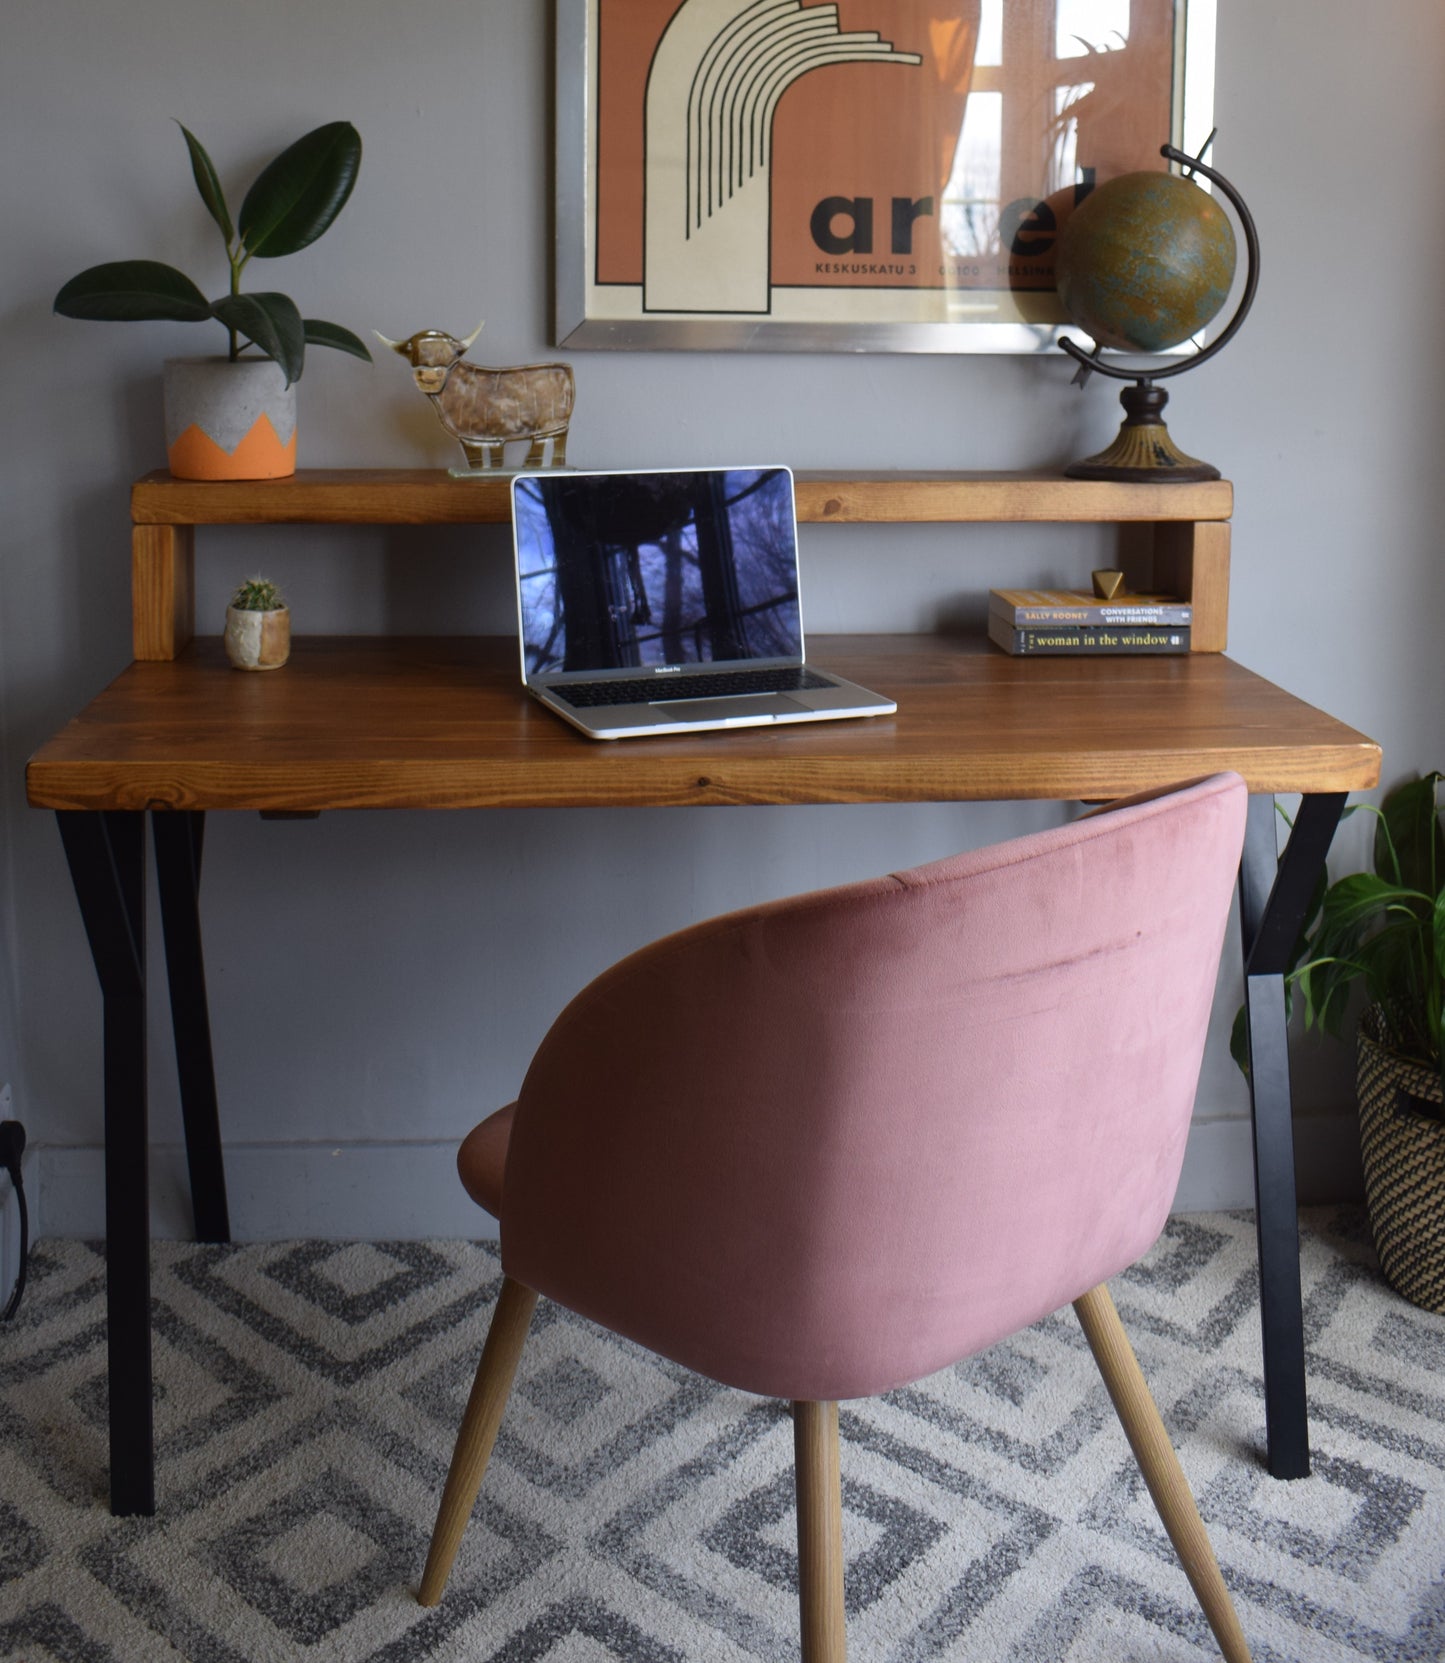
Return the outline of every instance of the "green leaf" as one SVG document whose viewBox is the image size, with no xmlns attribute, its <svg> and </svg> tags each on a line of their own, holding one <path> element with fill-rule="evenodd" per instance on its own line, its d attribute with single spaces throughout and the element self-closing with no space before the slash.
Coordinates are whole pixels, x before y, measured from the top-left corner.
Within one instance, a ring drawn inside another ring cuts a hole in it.
<svg viewBox="0 0 1445 1663">
<path fill-rule="evenodd" d="M 244 335 L 267 356 L 275 360 L 283 371 L 288 385 L 300 379 L 304 362 L 304 330 L 299 311 L 289 298 L 276 292 L 226 296 L 212 303 L 209 311 L 228 327 Z"/>
<path fill-rule="evenodd" d="M 1248 1050 L 1248 1022 L 1246 1009 L 1242 1004 L 1236 1012 L 1231 1031 L 1229 1046 L 1231 1057 L 1248 1080 L 1250 1073 Z"/>
<path fill-rule="evenodd" d="M 194 180 L 207 210 L 220 229 L 228 249 L 233 241 L 235 233 L 219 179 L 210 158 L 198 139 L 181 123 L 177 122 L 184 136 L 189 152 Z"/>
<path fill-rule="evenodd" d="M 1375 871 L 1393 879 L 1406 887 L 1421 890 L 1433 897 L 1445 874 L 1445 844 L 1436 809 L 1436 786 L 1441 774 L 1435 772 L 1393 788 L 1382 801 L 1374 848 Z"/>
<path fill-rule="evenodd" d="M 369 350 L 361 339 L 342 326 L 316 319 L 303 319 L 304 337 L 308 345 L 324 345 L 350 354 L 369 362 L 373 361 Z"/>
<path fill-rule="evenodd" d="M 1312 960 L 1298 971 L 1298 983 L 1304 1000 L 1304 1025 L 1306 1030 L 1315 1029 L 1337 1036 L 1341 1034 L 1350 988 L 1364 973 L 1364 967 L 1357 961 L 1339 957 L 1325 957 Z"/>
<path fill-rule="evenodd" d="M 170 320 L 175 321 L 203 321 L 212 317 L 212 307 L 200 290 L 176 268 L 154 261 L 123 261 L 103 264 L 87 269 L 65 284 L 55 297 L 54 311 L 68 317 L 110 321 Z"/>
<path fill-rule="evenodd" d="M 1437 808 L 1437 788 L 1443 776 L 1433 772 L 1422 779 L 1405 782 L 1387 794 L 1382 805 L 1351 805 L 1344 814 L 1360 810 L 1375 816 L 1374 872 L 1351 874 L 1328 886 L 1318 884 L 1286 973 L 1286 992 L 1299 988 L 1306 1029 L 1341 1035 L 1356 989 L 1379 1010 L 1389 1046 L 1404 1055 L 1434 1060 L 1445 1055 L 1445 840 Z M 1243 1069 L 1246 1063 L 1242 1012 L 1231 1037 L 1231 1053 Z"/>
<path fill-rule="evenodd" d="M 349 122 L 336 122 L 317 128 L 286 149 L 265 168 L 246 195 L 240 211 L 239 228 L 246 250 L 253 256 L 271 258 L 294 253 L 319 238 L 332 223 L 350 196 L 359 170 L 362 149 L 359 134 Z"/>
<path fill-rule="evenodd" d="M 1356 873 L 1339 880 L 1326 892 L 1314 934 L 1315 945 L 1334 939 L 1345 932 L 1358 932 L 1372 924 L 1385 923 L 1393 912 L 1419 918 L 1433 902 L 1432 897 L 1369 873 Z"/>
<path fill-rule="evenodd" d="M 1435 992 L 1437 1001 L 1440 995 L 1439 983 L 1445 962 L 1445 889 L 1436 897 L 1433 913 L 1433 933 Z M 1441 1006 L 1433 1037 L 1435 1044 L 1440 1047 L 1442 1066 L 1445 1066 L 1445 1006 Z"/>
</svg>

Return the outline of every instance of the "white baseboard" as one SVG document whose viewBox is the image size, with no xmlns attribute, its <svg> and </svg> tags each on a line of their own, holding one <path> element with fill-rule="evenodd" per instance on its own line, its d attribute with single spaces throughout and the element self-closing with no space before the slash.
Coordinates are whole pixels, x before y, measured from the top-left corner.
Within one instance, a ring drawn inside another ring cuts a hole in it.
<svg viewBox="0 0 1445 1663">
<path fill-rule="evenodd" d="M 446 1142 L 331 1145 L 230 1144 L 225 1154 L 232 1235 L 238 1241 L 308 1238 L 353 1239 L 492 1239 L 496 1224 L 466 1197 L 455 1174 L 455 1144 Z M 34 1240 L 38 1192 L 45 1194 L 45 1233 L 59 1237 L 99 1239 L 104 1233 L 103 1157 L 100 1148 L 42 1147 L 27 1154 L 26 1180 Z M 1253 1208 L 1250 1124 L 1242 1118 L 1197 1121 L 1192 1127 L 1175 1211 L 1188 1212 Z M 1352 1199 L 1361 1195 L 1357 1127 L 1354 1115 L 1302 1119 L 1296 1123 L 1297 1174 L 1301 1204 Z M 151 1150 L 152 1232 L 158 1238 L 189 1238 L 192 1226 L 184 1150 L 175 1144 Z"/>
<path fill-rule="evenodd" d="M 1179 1213 L 1254 1208 L 1252 1132 L 1248 1118 L 1197 1119 L 1191 1127 L 1184 1166 L 1174 1208 Z M 1352 1113 L 1298 1118 L 1294 1124 L 1296 1179 L 1299 1202 L 1302 1206 L 1363 1199 L 1357 1116 Z"/>
<path fill-rule="evenodd" d="M 307 1238 L 392 1240 L 415 1239 L 495 1239 L 496 1223 L 466 1196 L 457 1177 L 455 1142 L 333 1145 L 227 1144 L 225 1154 L 229 1214 L 233 1240 L 256 1241 Z M 103 1152 L 98 1148 L 42 1148 L 41 1182 L 46 1196 L 46 1231 L 52 1236 L 91 1239 L 104 1236 Z M 192 1235 L 190 1194 L 183 1146 L 153 1146 L 150 1167 L 153 1236 L 184 1240 Z"/>
</svg>

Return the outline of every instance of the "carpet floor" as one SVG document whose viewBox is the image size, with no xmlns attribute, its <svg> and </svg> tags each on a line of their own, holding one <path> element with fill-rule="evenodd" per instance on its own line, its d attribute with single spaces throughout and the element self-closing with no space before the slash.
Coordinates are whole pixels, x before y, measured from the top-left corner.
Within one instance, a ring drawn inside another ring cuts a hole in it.
<svg viewBox="0 0 1445 1663">
<path fill-rule="evenodd" d="M 486 1663 L 746 1663 L 797 1658 L 791 1423 L 785 1407 L 713 1386 L 542 1302 L 486 1483 L 443 1604 L 424 1611 L 412 1596 L 499 1273 L 494 1247 L 460 1243 L 157 1244 L 153 1254 L 159 1508 L 154 1519 L 112 1519 L 106 1498 L 103 1260 L 95 1246 L 57 1239 L 37 1245 L 23 1309 L 0 1333 L 0 1657 L 38 1663 L 392 1663 L 454 1658 Z M 1402 1302 L 1380 1280 L 1360 1211 L 1309 1211 L 1302 1229 L 1314 1473 L 1286 1484 L 1265 1474 L 1253 1222 L 1233 1213 L 1176 1218 L 1148 1260 L 1112 1285 L 1116 1302 L 1190 1478 L 1258 1663 L 1438 1663 L 1445 1654 L 1445 1322 Z M 1218 1655 L 1141 1483 L 1072 1313 L 1065 1311 L 980 1357 L 876 1401 L 844 1404 L 841 1419 L 850 1657 L 870 1663 L 1195 1663 Z"/>
</svg>

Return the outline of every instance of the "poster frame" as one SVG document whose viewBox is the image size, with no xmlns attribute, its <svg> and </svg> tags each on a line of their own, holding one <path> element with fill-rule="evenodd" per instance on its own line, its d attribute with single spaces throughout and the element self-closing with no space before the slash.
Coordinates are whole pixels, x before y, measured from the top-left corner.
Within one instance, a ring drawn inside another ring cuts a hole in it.
<svg viewBox="0 0 1445 1663">
<path fill-rule="evenodd" d="M 878 302 L 889 315 L 847 320 L 807 310 L 807 290 L 787 290 L 789 315 L 724 316 L 702 312 L 643 311 L 639 286 L 604 285 L 593 282 L 598 236 L 596 129 L 599 100 L 598 0 L 555 0 L 555 237 L 554 340 L 568 349 L 736 351 L 912 352 L 1019 354 L 1052 353 L 1061 325 L 999 320 L 973 315 L 973 308 L 955 307 L 948 319 L 909 317 L 911 290 Z M 1172 144 L 1196 155 L 1213 130 L 1215 0 L 1174 0 L 1176 45 L 1171 74 Z M 941 15 L 949 12 L 948 0 L 938 0 Z"/>
</svg>

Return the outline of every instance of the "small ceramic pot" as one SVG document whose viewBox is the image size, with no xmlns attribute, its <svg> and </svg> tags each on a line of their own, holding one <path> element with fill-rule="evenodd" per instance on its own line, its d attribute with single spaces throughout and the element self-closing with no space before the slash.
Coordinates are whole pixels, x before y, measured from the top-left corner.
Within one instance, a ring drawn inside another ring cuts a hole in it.
<svg viewBox="0 0 1445 1663">
<path fill-rule="evenodd" d="M 288 660 L 290 648 L 290 613 L 287 607 L 265 612 L 227 607 L 224 638 L 227 654 L 233 666 L 246 670 L 267 670 L 282 667 Z"/>
<path fill-rule="evenodd" d="M 296 472 L 296 385 L 287 386 L 281 368 L 270 359 L 175 358 L 164 364 L 164 407 L 169 469 L 178 478 L 215 480 L 277 478 Z"/>
</svg>

